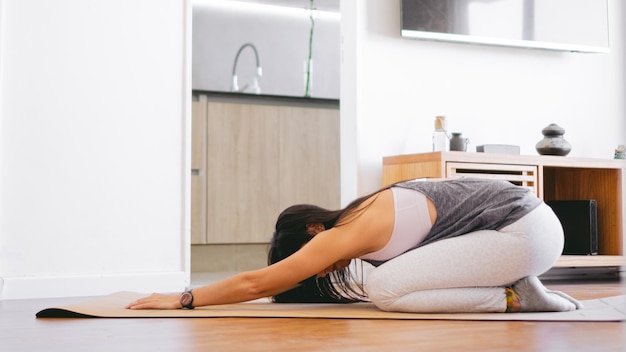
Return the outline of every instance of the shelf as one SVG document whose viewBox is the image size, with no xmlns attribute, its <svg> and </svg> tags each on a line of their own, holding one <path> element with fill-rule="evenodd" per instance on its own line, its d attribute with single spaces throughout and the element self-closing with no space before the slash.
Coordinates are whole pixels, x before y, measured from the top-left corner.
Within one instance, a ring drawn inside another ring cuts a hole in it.
<svg viewBox="0 0 626 352">
<path fill-rule="evenodd" d="M 555 267 L 567 267 L 571 268 L 580 267 L 605 267 L 622 266 L 626 263 L 623 256 L 615 255 L 568 255 L 562 255 L 554 266 Z"/>
</svg>

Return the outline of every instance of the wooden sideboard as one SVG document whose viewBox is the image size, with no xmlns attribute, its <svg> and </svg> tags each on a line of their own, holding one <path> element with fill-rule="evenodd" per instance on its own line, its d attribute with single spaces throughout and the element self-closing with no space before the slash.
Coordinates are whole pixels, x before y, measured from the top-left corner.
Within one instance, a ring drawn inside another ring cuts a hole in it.
<svg viewBox="0 0 626 352">
<path fill-rule="evenodd" d="M 622 185 L 623 181 L 622 171 L 626 168 L 626 162 L 622 160 L 564 157 L 558 156 L 531 156 L 462 152 L 433 152 L 429 153 L 389 156 L 383 158 L 383 186 L 402 181 L 419 178 L 445 178 L 474 177 L 506 180 L 518 185 L 529 188 L 545 201 L 556 200 L 572 200 L 595 199 L 597 203 L 598 215 L 598 255 L 590 256 L 578 256 L 564 255 L 555 266 L 566 267 L 624 266 L 623 250 L 624 216 L 622 203 L 623 193 Z"/>
</svg>

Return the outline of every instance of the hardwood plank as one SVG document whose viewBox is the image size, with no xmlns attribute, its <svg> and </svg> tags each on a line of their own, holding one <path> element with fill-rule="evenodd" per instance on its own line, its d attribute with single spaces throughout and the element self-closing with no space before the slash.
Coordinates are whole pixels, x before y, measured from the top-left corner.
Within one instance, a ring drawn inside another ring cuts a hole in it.
<svg viewBox="0 0 626 352">
<path fill-rule="evenodd" d="M 267 350 L 284 351 L 335 351 L 451 350 L 556 351 L 622 351 L 626 346 L 624 331 L 625 323 L 543 322 L 398 321 L 331 319 L 261 319 L 231 318 L 201 319 L 35 319 L 34 314 L 42 308 L 75 302 L 81 298 L 49 299 L 0 301 L 0 338 L 2 351 L 135 351 L 139 350 L 180 351 L 263 351 Z M 580 300 L 621 294 L 624 288 L 618 280 L 604 281 L 546 281 L 548 288 L 563 290 Z"/>
</svg>

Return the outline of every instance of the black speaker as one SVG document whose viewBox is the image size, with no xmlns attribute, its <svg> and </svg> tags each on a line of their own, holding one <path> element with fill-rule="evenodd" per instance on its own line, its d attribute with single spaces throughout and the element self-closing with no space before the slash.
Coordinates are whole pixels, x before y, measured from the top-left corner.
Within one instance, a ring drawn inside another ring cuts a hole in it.
<svg viewBox="0 0 626 352">
<path fill-rule="evenodd" d="M 553 210 L 561 222 L 563 226 L 565 237 L 565 242 L 563 254 L 570 255 L 595 255 L 598 253 L 597 218 L 597 209 L 596 200 L 559 200 L 557 201 L 548 201 L 546 202 Z"/>
</svg>

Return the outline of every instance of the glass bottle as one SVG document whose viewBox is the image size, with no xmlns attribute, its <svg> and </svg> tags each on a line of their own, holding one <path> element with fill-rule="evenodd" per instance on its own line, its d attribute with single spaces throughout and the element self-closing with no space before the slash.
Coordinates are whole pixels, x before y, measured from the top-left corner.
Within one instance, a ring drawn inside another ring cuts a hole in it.
<svg viewBox="0 0 626 352">
<path fill-rule="evenodd" d="M 447 124 L 445 116 L 436 116 L 434 123 L 433 142 L 433 152 L 442 151 L 447 151 L 448 148 Z"/>
</svg>

